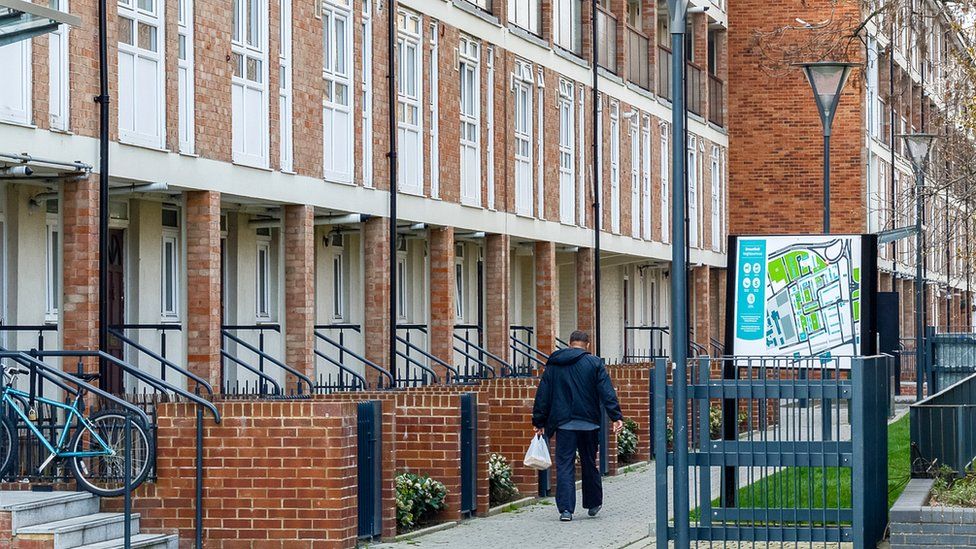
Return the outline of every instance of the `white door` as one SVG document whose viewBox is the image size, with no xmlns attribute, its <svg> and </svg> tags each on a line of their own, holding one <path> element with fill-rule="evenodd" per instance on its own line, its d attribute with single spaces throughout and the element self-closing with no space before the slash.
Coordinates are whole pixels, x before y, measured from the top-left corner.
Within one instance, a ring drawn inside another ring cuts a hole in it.
<svg viewBox="0 0 976 549">
<path fill-rule="evenodd" d="M 162 0 L 130 0 L 119 2 L 119 40 L 118 47 L 119 65 L 118 69 L 119 87 L 118 99 L 119 107 L 119 136 L 122 141 L 145 146 L 160 148 L 164 147 L 163 52 L 163 38 L 161 14 L 164 10 Z"/>
<path fill-rule="evenodd" d="M 5 80 L 4 85 L 0 87 L 0 118 L 7 121 L 25 124 L 31 123 L 31 40 L 26 40 L 0 47 L 0 72 Z"/>
<path fill-rule="evenodd" d="M 234 70 L 232 80 L 232 145 L 234 162 L 259 167 L 268 167 L 268 112 L 267 89 L 267 17 L 265 3 L 261 0 L 237 0 L 232 41 L 232 50 Z"/>
</svg>

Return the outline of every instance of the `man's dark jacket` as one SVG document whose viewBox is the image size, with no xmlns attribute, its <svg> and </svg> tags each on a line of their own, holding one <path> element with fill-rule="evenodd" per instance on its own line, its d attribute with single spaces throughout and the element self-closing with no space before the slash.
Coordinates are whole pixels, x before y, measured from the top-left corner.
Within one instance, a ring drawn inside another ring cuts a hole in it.
<svg viewBox="0 0 976 549">
<path fill-rule="evenodd" d="M 601 405 L 606 409 L 609 419 L 614 422 L 623 418 L 615 391 L 602 360 L 581 349 L 575 348 L 559 349 L 551 355 L 547 363 L 535 396 L 532 421 L 534 428 L 544 428 L 549 437 L 561 425 L 572 420 L 581 420 L 599 425 L 601 421 Z"/>
</svg>

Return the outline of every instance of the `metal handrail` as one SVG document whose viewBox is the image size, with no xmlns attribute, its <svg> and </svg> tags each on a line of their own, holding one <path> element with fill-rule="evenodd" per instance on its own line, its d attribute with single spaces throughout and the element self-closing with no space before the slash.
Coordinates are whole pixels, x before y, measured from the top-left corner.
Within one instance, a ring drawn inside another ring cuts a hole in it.
<svg viewBox="0 0 976 549">
<path fill-rule="evenodd" d="M 55 351 L 31 351 L 30 355 L 43 358 L 47 356 L 57 357 L 81 358 L 86 357 L 97 358 L 113 365 L 123 371 L 163 392 L 172 392 L 210 411 L 213 415 L 216 423 L 220 424 L 220 414 L 214 404 L 200 396 L 194 394 L 177 386 L 149 374 L 124 362 L 116 357 L 102 351 L 71 351 L 57 350 Z"/>
<path fill-rule="evenodd" d="M 389 388 L 395 385 L 394 379 L 391 373 L 374 362 L 349 349 L 349 348 L 318 331 L 321 329 L 337 329 L 340 325 L 320 325 L 314 327 L 314 336 L 332 345 L 344 353 L 348 354 L 366 366 L 378 372 L 381 376 L 385 376 L 389 382 Z M 360 331 L 359 325 L 341 325 L 344 328 L 352 329 L 358 332 Z"/>
<path fill-rule="evenodd" d="M 396 340 L 408 348 L 418 352 L 425 357 L 450 371 L 454 376 L 458 376 L 458 371 L 453 367 L 444 361 L 438 358 L 405 339 L 401 336 L 397 335 Z M 429 373 L 433 376 L 435 383 L 439 382 L 439 378 L 434 370 L 407 355 L 401 351 L 397 350 L 398 355 Z"/>
<path fill-rule="evenodd" d="M 527 349 L 526 353 L 530 352 L 536 354 L 544 360 L 548 360 L 550 355 L 531 345 L 517 338 L 513 335 L 509 335 L 512 342 L 523 346 Z M 532 358 L 540 362 L 542 361 L 534 357 Z M 514 350 L 516 346 L 511 345 L 512 349 Z"/>
<path fill-rule="evenodd" d="M 570 344 L 566 341 L 558 337 L 555 338 L 555 339 L 557 347 L 560 348 L 568 348 Z"/>
<path fill-rule="evenodd" d="M 232 329 L 252 329 L 254 328 L 234 327 L 227 327 L 220 330 L 223 336 L 251 351 L 259 356 L 298 378 L 301 382 L 305 382 L 308 386 L 310 394 L 314 392 L 314 384 L 310 378 L 297 370 L 289 366 L 240 338 L 228 332 Z M 299 395 L 301 392 L 301 384 L 299 384 L 298 389 Z M 269 328 L 279 332 L 279 328 Z"/>
<path fill-rule="evenodd" d="M 545 362 L 542 361 L 523 350 L 518 348 L 514 345 L 510 345 L 510 349 L 518 356 L 524 357 L 528 360 L 540 366 L 545 366 Z"/>
<path fill-rule="evenodd" d="M 170 368 L 192 380 L 205 389 L 208 395 L 213 396 L 213 390 L 211 384 L 202 378 L 179 366 L 144 346 L 123 335 L 122 332 L 113 327 L 108 329 L 109 333 L 124 343 L 134 348 L 138 351 L 157 361 L 162 365 Z M 162 377 L 165 381 L 165 373 Z M 161 372 L 165 371 L 161 368 Z"/>
<path fill-rule="evenodd" d="M 272 385 L 274 389 L 274 394 L 285 394 L 276 380 L 263 372 L 231 354 L 225 350 L 221 349 L 220 353 L 222 357 L 230 360 L 238 365 L 243 367 L 247 370 L 257 375 L 258 377 Z"/>
<path fill-rule="evenodd" d="M 454 345 L 452 349 L 486 369 L 490 372 L 492 378 L 497 377 L 495 369 L 489 365 L 486 361 L 469 353 L 456 345 Z M 499 360 L 498 358 L 478 345 L 470 342 L 466 339 L 456 334 L 453 334 L 453 338 L 463 343 L 467 346 L 473 348 L 475 351 L 495 360 Z"/>
<path fill-rule="evenodd" d="M 365 378 L 360 374 L 350 369 L 342 364 L 338 361 L 328 356 L 317 349 L 313 349 L 313 353 L 338 367 L 340 371 L 348 374 L 355 378 L 359 383 L 360 389 L 364 389 L 368 387 L 368 384 Z"/>
</svg>

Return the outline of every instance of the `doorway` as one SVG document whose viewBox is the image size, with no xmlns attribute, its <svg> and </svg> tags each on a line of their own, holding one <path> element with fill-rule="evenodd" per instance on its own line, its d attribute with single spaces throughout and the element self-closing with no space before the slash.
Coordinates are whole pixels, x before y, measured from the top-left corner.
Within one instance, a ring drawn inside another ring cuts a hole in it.
<svg viewBox="0 0 976 549">
<path fill-rule="evenodd" d="M 124 324 L 124 313 L 125 309 L 124 298 L 124 229 L 109 229 L 108 261 L 108 323 L 110 327 L 120 326 Z M 102 389 L 114 394 L 121 394 L 124 390 L 123 371 L 114 365 L 102 364 L 100 375 Z M 108 336 L 106 352 L 120 360 L 124 359 L 124 351 L 121 340 L 112 336 Z"/>
</svg>

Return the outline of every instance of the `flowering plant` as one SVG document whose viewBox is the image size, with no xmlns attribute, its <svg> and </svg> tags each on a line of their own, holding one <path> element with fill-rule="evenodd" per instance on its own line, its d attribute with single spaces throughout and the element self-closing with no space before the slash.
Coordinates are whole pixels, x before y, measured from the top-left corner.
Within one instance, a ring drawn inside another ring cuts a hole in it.
<svg viewBox="0 0 976 549">
<path fill-rule="evenodd" d="M 446 507 L 446 497 L 448 492 L 444 484 L 429 477 L 406 472 L 397 475 L 395 479 L 396 491 L 397 517 L 398 530 L 406 530 L 414 527 L 431 516 L 438 511 Z"/>
<path fill-rule="evenodd" d="M 637 452 L 638 438 L 637 434 L 638 428 L 636 422 L 631 419 L 625 419 L 623 427 L 617 435 L 617 440 L 618 460 L 622 462 L 629 462 L 633 459 Z"/>
<path fill-rule="evenodd" d="M 512 471 L 511 466 L 503 455 L 496 453 L 492 453 L 487 463 L 488 467 L 489 488 L 490 504 L 494 506 L 500 504 L 513 500 L 518 494 L 518 490 L 512 479 Z"/>
</svg>

